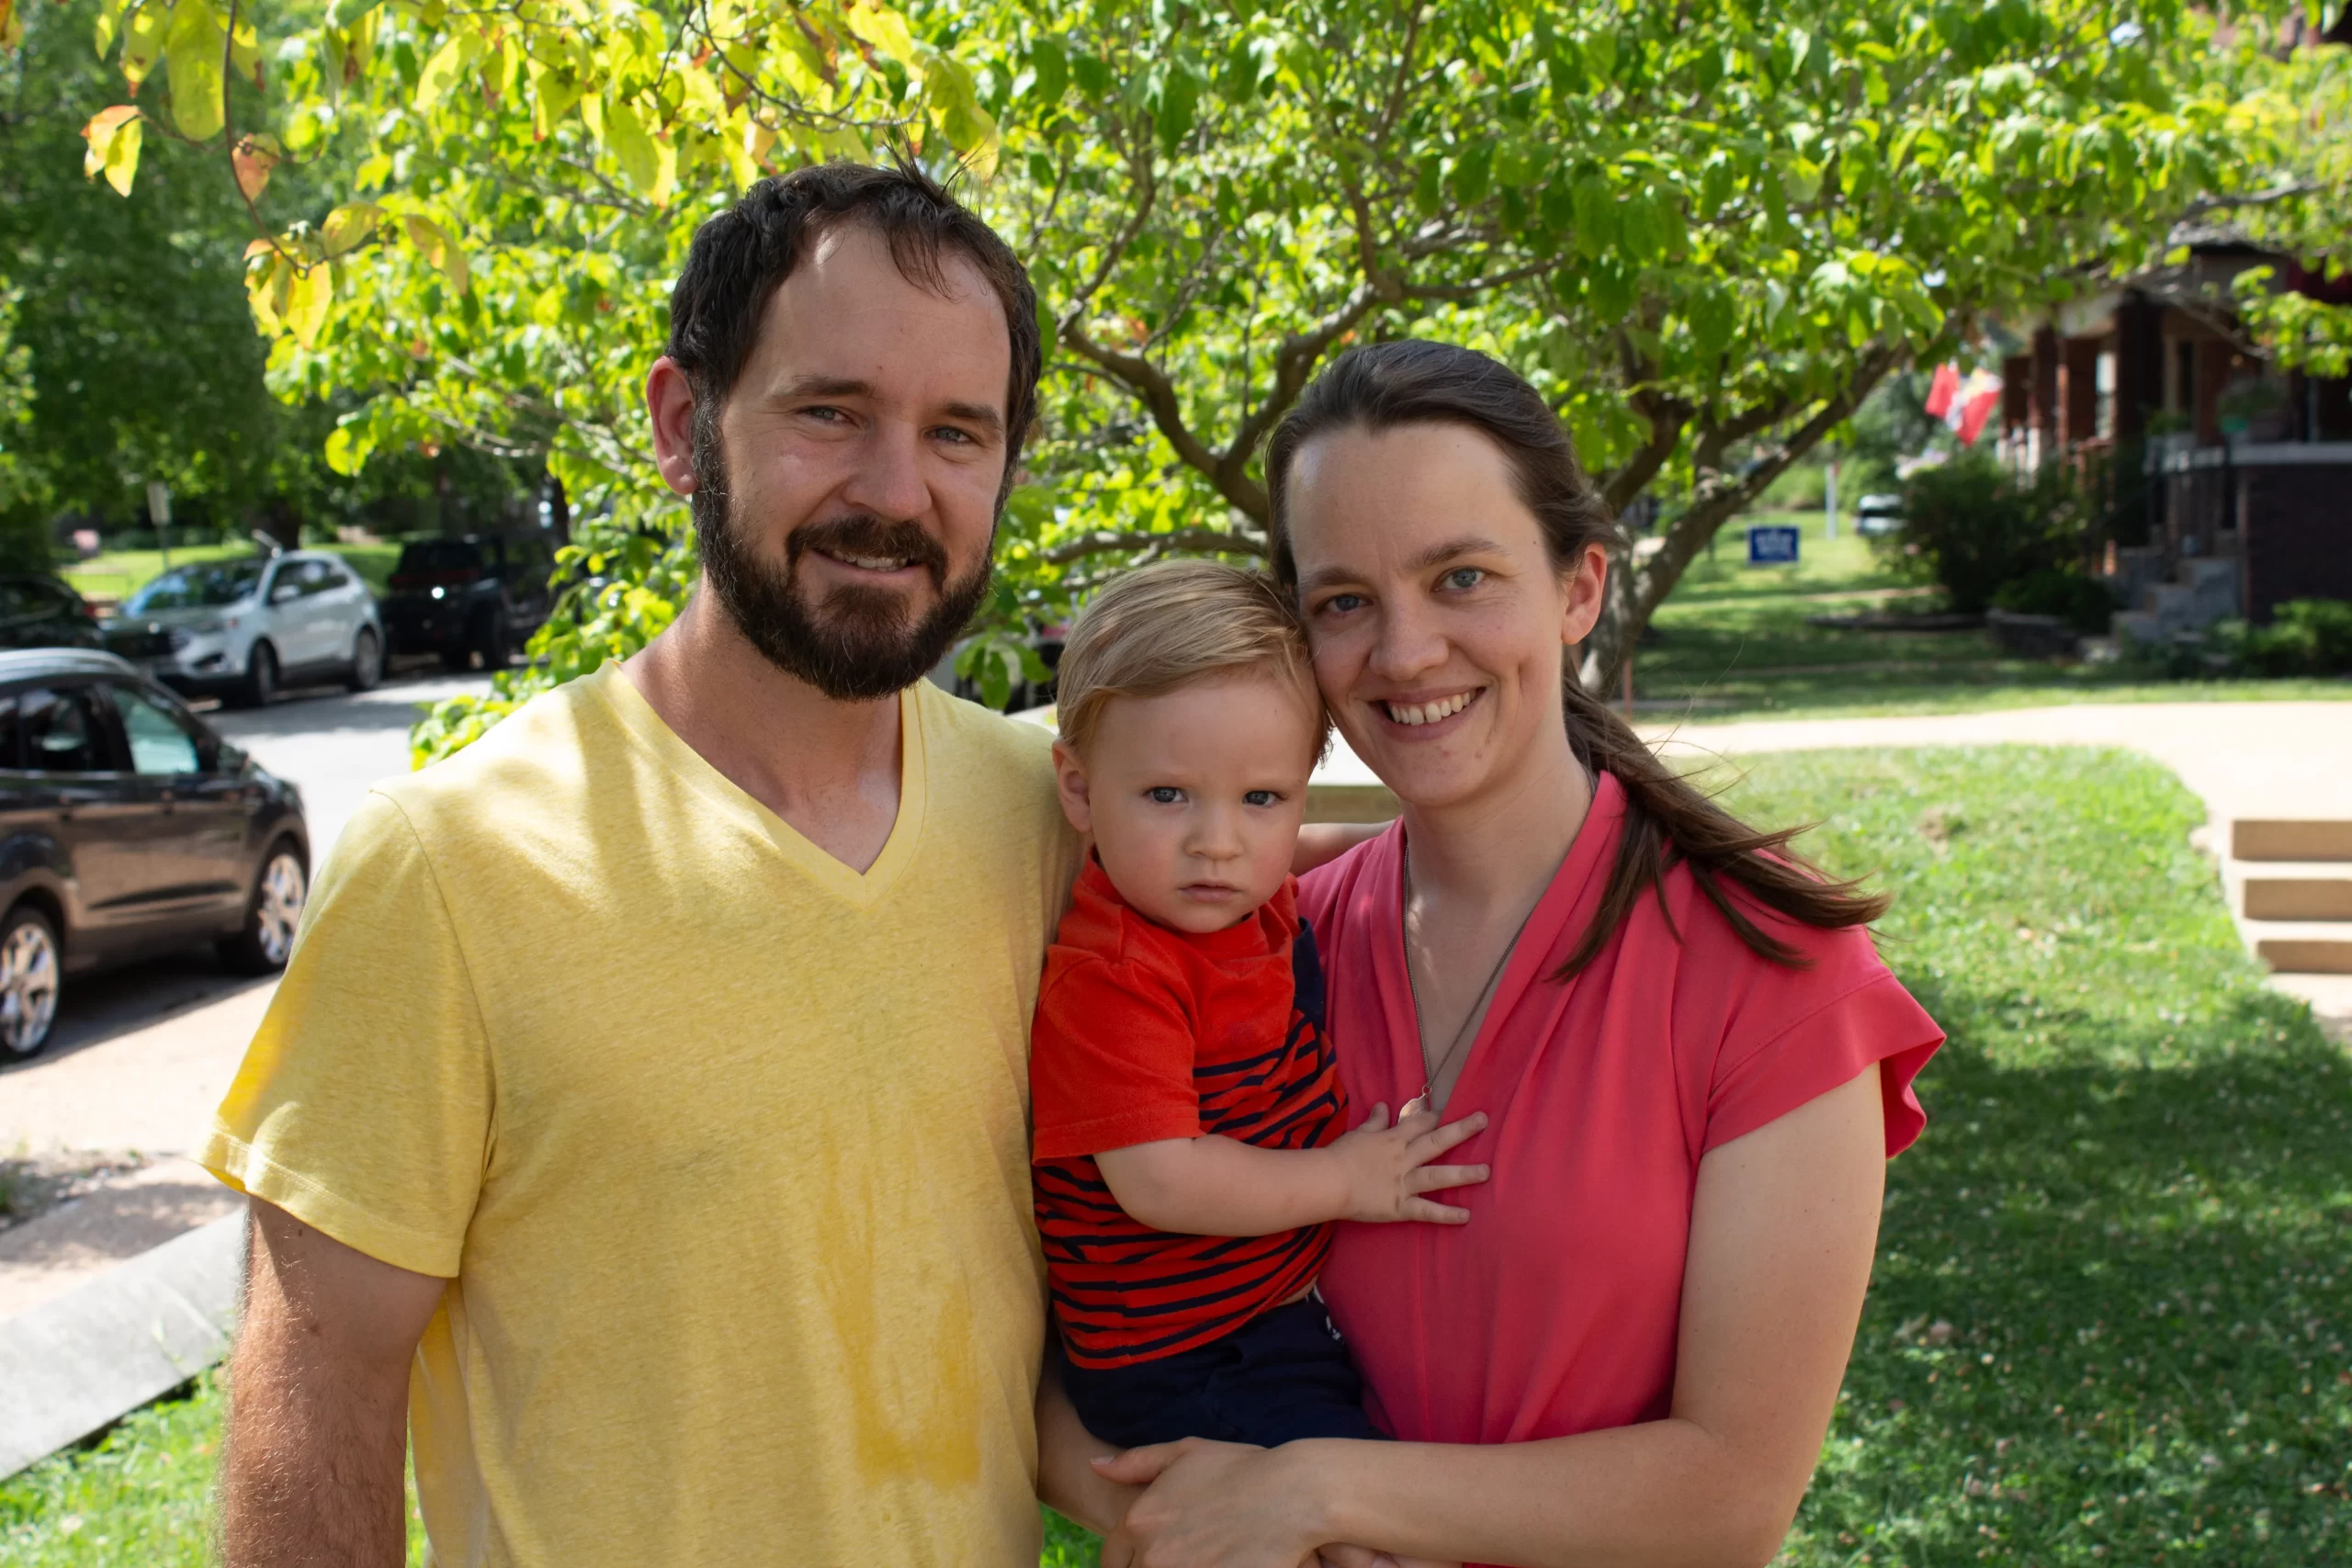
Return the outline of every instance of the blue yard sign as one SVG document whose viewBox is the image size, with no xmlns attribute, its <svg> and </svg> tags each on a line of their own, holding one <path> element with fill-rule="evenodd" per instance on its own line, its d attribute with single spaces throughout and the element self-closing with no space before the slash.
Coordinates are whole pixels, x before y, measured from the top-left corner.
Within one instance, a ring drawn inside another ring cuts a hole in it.
<svg viewBox="0 0 2352 1568">
<path fill-rule="evenodd" d="M 1795 525 L 1753 525 L 1747 528 L 1747 562 L 1750 566 L 1792 565 L 1798 563 L 1801 530 Z"/>
</svg>

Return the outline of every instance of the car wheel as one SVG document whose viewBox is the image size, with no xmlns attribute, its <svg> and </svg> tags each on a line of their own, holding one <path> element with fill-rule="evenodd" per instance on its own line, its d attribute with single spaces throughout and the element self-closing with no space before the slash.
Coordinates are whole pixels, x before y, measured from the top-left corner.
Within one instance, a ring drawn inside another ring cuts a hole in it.
<svg viewBox="0 0 2352 1568">
<path fill-rule="evenodd" d="M 345 682 L 351 693 L 363 693 L 373 689 L 382 678 L 384 661 L 380 641 L 373 628 L 363 626 L 357 634 L 355 643 L 351 671 Z"/>
<path fill-rule="evenodd" d="M 291 840 L 281 839 L 273 843 L 264 859 L 249 900 L 243 925 L 238 934 L 219 944 L 223 962 L 235 972 L 250 975 L 272 974 L 283 968 L 288 961 L 307 898 L 307 873 L 300 852 Z"/>
<path fill-rule="evenodd" d="M 60 980 L 59 949 L 55 931 L 46 915 L 31 905 L 21 905 L 10 912 L 0 932 L 0 1058 L 21 1060 L 36 1055 L 47 1043 L 55 1019 Z"/>
<path fill-rule="evenodd" d="M 503 610 L 493 609 L 483 618 L 477 645 L 486 671 L 495 671 L 506 668 L 510 660 L 511 646 L 508 624 Z"/>
<path fill-rule="evenodd" d="M 249 651 L 247 671 L 243 682 L 236 694 L 240 705 L 254 707 L 266 706 L 275 700 L 278 690 L 279 668 L 274 650 L 267 642 L 256 641 Z"/>
</svg>

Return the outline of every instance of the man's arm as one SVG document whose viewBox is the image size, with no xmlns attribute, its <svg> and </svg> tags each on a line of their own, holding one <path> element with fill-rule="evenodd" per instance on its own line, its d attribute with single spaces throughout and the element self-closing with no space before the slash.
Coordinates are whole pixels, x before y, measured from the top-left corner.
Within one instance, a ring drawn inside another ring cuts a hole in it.
<svg viewBox="0 0 2352 1568">
<path fill-rule="evenodd" d="M 221 1484 L 222 1542 L 227 1568 L 397 1568 L 405 1562 L 404 1470 L 408 1380 L 416 1348 L 441 1299 L 446 1280 L 382 1263 L 326 1235 L 269 1202 L 251 1199 L 244 1315 L 231 1363 L 231 1412 Z"/>
<path fill-rule="evenodd" d="M 1179 1234 L 1229 1236 L 1261 1235 L 1329 1221 L 1464 1223 L 1467 1211 L 1433 1201 L 1420 1194 L 1485 1181 L 1488 1166 L 1437 1166 L 1428 1163 L 1484 1129 L 1487 1119 L 1481 1111 L 1440 1127 L 1434 1115 L 1418 1114 L 1388 1127 L 1386 1107 L 1378 1106 L 1363 1124 L 1321 1149 L 1272 1150 L 1217 1135 L 1168 1139 L 1102 1152 L 1094 1156 L 1114 1197 L 1131 1218 L 1154 1229 Z"/>
<path fill-rule="evenodd" d="M 1386 830 L 1389 821 L 1368 823 L 1308 823 L 1301 828 L 1295 850 L 1292 874 L 1303 874 L 1332 860 L 1359 844 Z"/>
</svg>

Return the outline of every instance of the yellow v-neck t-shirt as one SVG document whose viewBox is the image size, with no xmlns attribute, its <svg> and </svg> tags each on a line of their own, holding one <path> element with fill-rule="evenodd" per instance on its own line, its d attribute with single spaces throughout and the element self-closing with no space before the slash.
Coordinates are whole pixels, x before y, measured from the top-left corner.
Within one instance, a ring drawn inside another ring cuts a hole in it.
<svg viewBox="0 0 2352 1568">
<path fill-rule="evenodd" d="M 1045 1327 L 1026 1145 L 1028 1029 L 1042 959 L 1078 862 L 1053 794 L 1047 736 L 918 683 L 903 695 L 900 808 L 885 849 L 864 874 L 826 855 L 707 764 L 611 665 L 528 704 L 458 757 L 379 786 L 350 822 L 315 887 L 292 961 L 200 1157 L 220 1178 L 382 1261 L 451 1280 L 413 1371 L 412 1425 L 420 1501 L 437 1564 L 556 1568 L 731 1564 L 1035 1564 L 1039 1551 L 1032 1401 Z"/>
</svg>

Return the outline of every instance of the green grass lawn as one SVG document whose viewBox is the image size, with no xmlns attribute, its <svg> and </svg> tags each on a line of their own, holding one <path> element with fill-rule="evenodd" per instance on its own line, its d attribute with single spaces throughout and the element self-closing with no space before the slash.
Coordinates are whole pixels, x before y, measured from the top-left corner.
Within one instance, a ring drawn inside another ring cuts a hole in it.
<svg viewBox="0 0 2352 1568">
<path fill-rule="evenodd" d="M 1873 1287 L 1822 1467 L 1781 1560 L 1790 1568 L 1951 1568 L 1990 1561 L 2046 1568 L 2285 1568 L 2352 1560 L 2352 1062 L 2323 1038 L 2301 1006 L 2265 988 L 2235 940 L 2211 867 L 2187 845 L 2199 805 L 2163 769 L 2128 754 L 2071 748 L 1795 753 L 1756 758 L 1730 798 L 1751 820 L 1822 822 L 1804 843 L 1836 871 L 1879 873 L 1899 899 L 1882 929 L 1883 952 L 1953 1038 L 1920 1083 L 1932 1121 L 1920 1144 L 1894 1163 Z M 209 1383 L 192 1401 L 143 1412 L 96 1451 L 55 1460 L 0 1486 L 0 1564 L 198 1563 L 219 1407 Z M 1063 1568 L 1093 1561 L 1084 1534 L 1053 1519 L 1044 1562 Z"/>
<path fill-rule="evenodd" d="M 1800 562 L 1794 567 L 1748 567 L 1741 525 L 1727 526 L 1718 537 L 1715 557 L 1696 559 L 1657 615 L 1636 657 L 1636 694 L 1646 705 L 1686 705 L 1693 717 L 1933 712 L 2080 702 L 2352 698 L 2352 680 L 2158 680 L 2128 667 L 2060 664 L 2004 657 L 1983 630 L 1929 633 L 1842 630 L 1807 626 L 1810 615 L 1934 610 L 1939 594 L 1885 566 L 1844 518 L 1837 540 L 1824 538 L 1821 514 L 1758 513 L 1747 521 L 1796 525 L 1804 529 Z"/>
<path fill-rule="evenodd" d="M 164 570 L 164 556 L 161 550 L 107 551 L 87 560 L 62 564 L 58 573 L 85 596 L 120 602 Z M 305 546 L 339 556 L 379 595 L 387 591 L 389 576 L 401 552 L 398 543 L 387 544 Z M 199 561 L 247 557 L 255 553 L 251 542 L 175 547 L 168 555 L 174 568 Z"/>
</svg>

